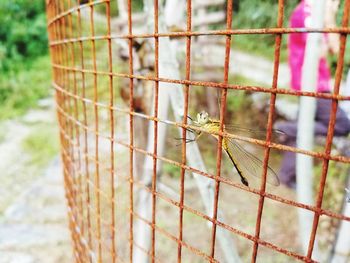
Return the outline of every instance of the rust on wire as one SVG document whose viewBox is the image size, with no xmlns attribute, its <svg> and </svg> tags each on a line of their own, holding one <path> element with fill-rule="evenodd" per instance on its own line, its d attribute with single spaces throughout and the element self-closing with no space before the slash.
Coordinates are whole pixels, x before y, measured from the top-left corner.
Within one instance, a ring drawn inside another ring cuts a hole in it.
<svg viewBox="0 0 350 263">
<path fill-rule="evenodd" d="M 190 253 L 204 261 L 219 262 L 217 239 L 217 227 L 221 228 L 231 234 L 249 241 L 252 245 L 250 262 L 256 262 L 262 247 L 303 262 L 314 262 L 313 253 L 321 216 L 334 219 L 350 222 L 349 216 L 322 207 L 330 161 L 346 164 L 350 164 L 350 158 L 331 153 L 338 101 L 350 100 L 350 96 L 339 93 L 344 65 L 345 48 L 349 27 L 350 0 L 345 1 L 341 27 L 330 28 L 295 28 L 283 27 L 285 1 L 279 0 L 276 28 L 232 29 L 233 1 L 229 0 L 226 5 L 226 27 L 222 30 L 193 29 L 192 17 L 195 12 L 191 0 L 186 1 L 186 29 L 180 32 L 163 32 L 160 3 L 153 1 L 154 29 L 150 32 L 133 32 L 132 0 L 126 1 L 125 30 L 117 34 L 114 30 L 115 25 L 111 16 L 112 0 L 80 1 L 46 1 L 46 6 L 48 20 L 47 24 L 59 129 L 60 129 L 61 155 L 71 237 L 76 262 L 134 262 L 133 256 L 136 249 L 153 262 L 162 262 L 162 253 L 157 252 L 165 241 L 174 244 L 177 262 L 187 261 L 186 256 Z M 296 33 L 340 33 L 340 45 L 335 76 L 334 92 L 330 93 L 296 91 L 278 87 L 278 78 L 282 36 Z M 304 96 L 332 100 L 326 143 L 322 151 L 311 151 L 272 142 L 272 128 L 276 105 L 276 98 L 280 95 L 299 97 Z M 322 160 L 322 169 L 314 205 L 304 204 L 279 195 L 270 193 L 266 187 L 266 177 L 271 149 L 303 154 Z M 187 130 L 208 133 L 205 129 L 188 123 L 190 92 L 193 86 L 218 89 L 221 95 L 219 131 L 210 133 L 218 137 L 216 153 L 216 169 L 214 173 L 201 171 L 187 164 L 188 153 L 186 142 Z M 269 34 L 275 38 L 272 82 L 271 87 L 229 84 L 229 68 L 236 65 L 230 65 L 231 39 L 242 34 L 252 35 Z M 264 239 L 261 234 L 266 199 L 292 207 L 312 212 L 314 217 L 307 252 L 293 251 Z M 270 97 L 269 109 L 264 140 L 229 134 L 224 129 L 227 96 L 230 90 L 267 93 Z M 264 147 L 262 179 L 259 188 L 247 187 L 222 175 L 222 144 L 225 137 Z M 220 36 L 225 38 L 225 58 L 223 68 L 223 80 L 219 82 L 196 80 L 191 79 L 191 65 L 192 41 L 201 36 Z M 221 191 L 224 185 L 233 190 L 245 191 L 259 198 L 253 234 L 241 230 L 218 217 Z M 185 40 L 184 78 L 175 79 L 160 75 L 160 44 L 163 39 L 179 40 L 181 38 Z M 214 182 L 212 214 L 206 214 L 187 203 L 185 181 L 188 171 Z M 162 118 L 158 108 L 162 92 L 169 92 L 172 84 L 183 85 L 183 121 L 177 122 Z M 160 145 L 159 124 L 181 129 L 182 140 L 179 161 L 165 156 L 158 150 Z M 208 249 L 204 251 L 187 239 L 185 213 L 190 213 L 210 224 L 210 237 L 207 241 Z M 157 172 L 160 162 L 177 167 L 179 171 L 178 199 L 159 191 Z M 144 74 L 136 69 L 134 45 L 138 40 L 154 42 L 154 74 Z M 144 113 L 137 110 L 134 99 L 137 94 L 137 81 L 153 83 L 153 112 Z M 144 149 L 135 142 L 140 131 L 135 131 L 135 117 L 153 125 L 153 148 Z M 151 198 L 149 210 L 152 216 L 146 219 L 134 209 L 134 195 L 140 189 L 147 191 Z M 179 216 L 166 219 L 179 227 L 175 233 L 158 223 L 158 213 L 162 208 L 161 201 L 178 210 Z M 152 160 L 151 182 L 147 184 L 136 173 L 136 153 Z M 117 41 L 126 41 L 128 57 L 126 69 L 115 67 L 115 46 Z M 149 248 L 135 242 L 135 220 L 143 222 L 150 230 Z M 117 103 L 118 99 L 117 85 L 123 81 L 127 81 L 128 95 L 128 108 Z M 118 164 L 119 157 L 116 152 L 118 146 L 128 151 L 128 172 L 123 171 Z M 123 124 L 116 118 L 121 115 L 127 118 L 128 143 L 116 132 Z M 104 30 L 100 30 L 96 24 L 100 19 L 97 9 L 105 11 Z M 108 142 L 108 156 L 101 155 L 104 140 Z M 99 45 L 105 45 L 104 56 L 98 54 Z M 101 93 L 101 89 L 107 90 L 107 100 Z"/>
<path fill-rule="evenodd" d="M 270 154 L 270 147 L 265 148 L 263 173 L 260 190 L 260 195 L 256 222 L 255 233 L 255 237 L 258 239 L 260 236 L 261 223 L 264 204 L 265 198 L 264 194 L 266 189 L 266 181 L 268 162 Z M 277 33 L 276 37 L 275 42 L 274 65 L 273 76 L 272 90 L 277 90 L 278 73 L 280 61 L 280 54 L 282 35 Z M 269 112 L 268 116 L 267 127 L 266 142 L 268 146 L 271 143 L 273 119 L 275 109 L 276 95 L 275 93 L 271 93 L 270 102 Z M 280 0 L 278 2 L 278 10 L 277 25 L 280 29 L 283 25 L 283 17 L 284 1 Z M 254 242 L 252 258 L 252 262 L 256 262 L 256 259 L 258 251 L 258 243 Z"/>
<path fill-rule="evenodd" d="M 88 182 L 90 179 L 90 174 L 89 169 L 86 169 L 86 173 L 84 177 L 86 178 L 85 183 L 84 181 L 85 187 L 85 195 L 81 193 L 85 200 L 86 207 L 87 213 L 83 215 L 87 217 L 86 221 L 88 234 L 88 246 L 90 251 L 92 249 L 91 226 L 91 214 L 90 205 L 91 201 L 90 194 L 90 186 Z M 84 161 L 85 167 L 89 167 L 88 150 L 88 133 L 86 129 L 83 129 L 84 133 L 83 139 L 84 143 Z M 85 67 L 84 62 L 84 54 L 83 41 L 79 41 L 80 62 L 80 66 L 83 71 Z M 85 74 L 82 70 L 81 72 L 81 87 L 82 91 L 81 93 L 81 97 L 86 97 Z M 87 117 L 86 102 L 78 99 L 82 103 L 83 119 L 83 123 L 86 127 L 88 125 L 87 121 Z M 82 22 L 80 10 L 77 10 L 78 28 L 78 35 L 81 36 L 82 34 Z M 88 256 L 90 262 L 92 262 L 92 257 Z M 80 3 L 78 0 L 78 6 Z"/>
<path fill-rule="evenodd" d="M 97 75 L 112 75 L 116 77 L 129 78 L 140 80 L 149 80 L 170 83 L 186 85 L 199 86 L 205 86 L 220 89 L 244 90 L 246 91 L 259 92 L 280 94 L 298 96 L 296 97 L 305 96 L 319 98 L 331 99 L 342 100 L 350 100 L 350 96 L 346 96 L 337 94 L 321 93 L 313 92 L 297 91 L 280 88 L 273 90 L 270 88 L 260 86 L 238 85 L 226 83 L 226 84 L 223 83 L 204 81 L 187 80 L 183 79 L 182 80 L 163 78 L 157 78 L 150 76 L 135 75 L 123 73 L 119 73 L 115 72 L 111 73 L 104 71 L 96 71 Z M 93 74 L 95 71 L 86 69 L 83 69 L 65 66 L 53 63 L 53 67 L 58 69 L 62 69 L 68 71 L 75 71 Z"/>
<path fill-rule="evenodd" d="M 269 145 L 264 141 L 257 139 L 250 138 L 218 131 L 219 132 L 211 132 L 215 135 L 220 135 L 252 143 L 254 144 L 279 150 L 288 151 L 298 153 L 300 153 L 321 159 L 326 159 L 346 163 L 350 163 L 350 158 L 344 156 L 334 155 L 318 152 L 313 151 L 305 150 L 298 148 L 281 144 L 271 142 Z M 188 128 L 192 129 L 196 131 L 207 132 L 206 130 L 199 127 L 194 126 L 186 124 L 179 123 L 167 120 L 164 120 L 140 113 L 130 111 L 114 106 L 113 109 L 114 111 L 128 113 L 128 114 L 149 120 L 156 120 L 160 122 L 172 125 L 179 127 Z M 53 84 L 54 88 L 59 91 L 70 96 L 74 97 L 74 94 L 68 91 L 63 89 L 55 84 Z M 86 103 L 91 104 L 95 104 L 92 100 L 86 98 L 80 97 L 80 100 Z M 101 103 L 96 103 L 100 108 L 110 108 L 106 105 Z M 111 140 L 110 136 L 105 136 L 105 138 Z M 99 136 L 104 136 L 100 134 Z"/>
<path fill-rule="evenodd" d="M 213 211 L 213 216 L 214 221 L 212 227 L 210 253 L 211 257 L 214 258 L 215 254 L 216 233 L 217 225 L 214 223 L 217 219 L 218 209 L 218 204 L 220 185 L 220 180 L 215 180 L 214 202 Z M 224 76 L 223 83 L 226 84 L 228 83 L 229 67 L 230 61 L 231 39 L 231 35 L 226 35 L 225 51 L 224 72 Z M 220 118 L 220 126 L 219 130 L 222 134 L 223 131 L 225 118 L 227 93 L 227 89 L 223 89 L 221 93 Z M 218 136 L 217 151 L 216 176 L 218 178 L 220 178 L 221 174 L 222 146 L 223 136 L 221 134 Z M 227 5 L 226 24 L 226 28 L 230 29 L 232 25 L 233 1 L 228 1 Z"/>
<path fill-rule="evenodd" d="M 51 42 L 50 45 L 57 45 L 68 42 L 76 42 L 80 40 L 89 40 L 93 39 L 97 40 L 101 40 L 109 38 L 116 39 L 144 38 L 164 37 L 179 38 L 190 36 L 206 36 L 213 35 L 217 36 L 236 35 L 240 35 L 245 34 L 249 35 L 264 34 L 282 34 L 305 33 L 329 33 L 350 34 L 350 29 L 347 27 L 336 27 L 334 28 L 326 28 L 322 29 L 316 28 L 276 28 L 254 29 L 242 29 L 220 30 L 204 31 L 178 32 L 174 32 L 153 34 L 149 33 L 141 34 L 113 35 L 115 34 L 108 35 L 98 36 L 89 36 L 78 38 L 69 38 Z"/>
<path fill-rule="evenodd" d="M 129 120 L 129 133 L 130 138 L 129 159 L 129 213 L 129 261 L 133 262 L 134 238 L 134 233 L 133 229 L 134 223 L 134 165 L 134 152 L 133 148 L 134 144 L 134 116 L 130 113 L 134 111 L 134 104 L 133 100 L 134 94 L 134 83 L 133 78 L 129 78 L 129 113 L 130 111 Z M 129 74 L 132 75 L 133 73 L 133 51 L 132 47 L 133 43 L 133 39 L 129 37 L 128 41 L 129 61 Z M 132 35 L 132 9 L 131 0 L 128 0 L 127 6 L 128 20 L 128 31 L 129 35 Z"/>
<path fill-rule="evenodd" d="M 180 184 L 179 213 L 179 235 L 178 240 L 179 238 L 177 258 L 178 263 L 182 262 L 182 245 L 181 243 L 183 239 L 183 217 L 185 193 L 184 186 L 185 188 L 185 175 L 186 169 L 182 166 L 186 165 L 186 141 L 187 131 L 185 127 L 182 127 L 182 138 L 183 138 L 181 146 L 181 164 L 182 165 L 180 172 Z M 188 80 L 190 79 L 191 59 L 191 36 L 187 36 L 186 41 L 186 68 L 185 79 Z M 184 91 L 184 103 L 183 120 L 182 124 L 187 125 L 188 108 L 189 94 L 189 90 L 190 86 L 185 84 Z M 186 28 L 187 32 L 190 32 L 192 27 L 192 0 L 188 0 L 186 8 L 187 8 L 187 23 Z"/>
<path fill-rule="evenodd" d="M 153 170 L 151 183 L 152 193 L 152 206 L 151 239 L 151 263 L 155 262 L 156 238 L 156 206 L 157 202 L 155 193 L 157 188 L 156 184 L 157 182 L 157 158 L 156 158 L 158 151 L 158 120 L 157 122 L 158 114 L 158 110 L 159 102 L 158 104 L 159 96 L 159 81 L 154 81 L 154 104 L 153 106 L 154 110 L 153 115 L 155 119 L 153 121 L 153 155 Z M 160 77 L 159 76 L 159 37 L 155 36 L 154 41 L 154 57 L 155 61 L 154 66 L 154 73 L 156 78 Z M 157 35 L 159 28 L 158 20 L 159 22 L 158 7 L 158 0 L 154 0 L 154 11 L 153 15 L 154 17 L 154 34 Z"/>
<path fill-rule="evenodd" d="M 113 76 L 109 74 L 109 112 L 110 134 L 110 164 L 111 168 L 110 175 L 110 185 L 111 189 L 110 190 L 111 194 L 110 198 L 113 202 L 115 198 L 114 186 L 115 182 L 114 148 L 115 143 L 114 141 L 115 127 L 114 129 L 115 123 L 114 112 L 112 108 L 114 104 Z M 115 213 L 115 206 L 113 203 L 111 206 L 111 229 L 112 249 L 111 253 L 112 258 L 112 262 L 115 263 L 117 258 L 116 249 L 116 240 L 115 236 L 116 234 L 114 230 L 115 228 L 115 218 L 117 217 Z M 112 48 L 112 41 L 109 37 L 108 42 L 108 69 L 111 74 L 113 71 Z M 107 29 L 107 35 L 111 35 L 111 19 L 110 15 L 111 11 L 111 4 L 109 0 L 106 4 Z"/>
<path fill-rule="evenodd" d="M 98 105 L 95 103 L 99 101 L 98 92 L 98 75 L 96 72 L 97 68 L 96 47 L 95 39 L 91 39 L 91 49 L 93 68 L 94 73 L 93 74 L 93 97 L 94 105 L 93 109 L 94 117 L 95 142 L 95 150 L 94 154 L 95 158 L 95 169 L 94 178 L 95 186 L 94 184 L 95 200 L 95 211 L 97 234 L 97 243 L 98 248 L 97 257 L 98 261 L 101 262 L 103 254 L 102 253 L 101 214 L 101 203 L 99 190 L 100 190 L 99 152 L 99 138 L 98 134 L 99 128 L 99 118 Z M 93 37 L 95 35 L 94 12 L 94 5 L 90 5 L 90 32 Z"/>
</svg>

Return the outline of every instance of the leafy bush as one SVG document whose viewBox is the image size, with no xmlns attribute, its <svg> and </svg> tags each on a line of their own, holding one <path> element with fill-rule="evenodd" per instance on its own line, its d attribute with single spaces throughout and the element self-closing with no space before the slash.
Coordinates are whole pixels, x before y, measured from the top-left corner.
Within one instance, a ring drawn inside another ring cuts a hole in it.
<svg viewBox="0 0 350 263">
<path fill-rule="evenodd" d="M 50 84 L 50 62 L 48 54 L 47 34 L 45 12 L 45 1 L 17 0 L 2 0 L 0 3 L 0 101 L 0 119 L 10 118 L 23 113 L 29 108 L 35 106 L 37 100 L 48 95 Z"/>
<path fill-rule="evenodd" d="M 233 28 L 275 28 L 277 25 L 278 5 L 278 1 L 274 0 L 263 1 L 257 0 L 240 0 L 239 3 L 238 8 L 233 17 Z M 235 37 L 233 42 L 241 49 L 251 52 L 255 54 L 264 56 L 270 59 L 273 54 L 275 38 L 274 35 L 266 34 L 261 34 L 257 35 L 240 35 Z M 284 8 L 284 26 L 288 26 L 290 14 L 300 1 L 296 0 L 285 1 Z M 282 60 L 285 60 L 287 56 L 286 51 L 286 37 L 284 37 L 282 44 L 282 52 L 281 56 Z"/>
<path fill-rule="evenodd" d="M 143 9 L 143 0 L 135 0 L 131 2 L 131 6 L 132 12 L 141 12 Z M 117 0 L 115 0 L 110 2 L 110 14 L 112 17 L 116 17 L 119 15 L 119 11 L 117 3 Z M 103 14 L 106 14 L 106 4 L 98 4 L 100 5 L 96 5 L 96 9 L 99 13 Z"/>
<path fill-rule="evenodd" d="M 16 66 L 15 64 L 23 61 L 32 59 L 42 55 L 47 54 L 47 37 L 46 30 L 45 7 L 44 1 L 18 0 L 14 0 L 10 1 L 0 1 L 0 62 L 0 70 L 13 70 Z"/>
<path fill-rule="evenodd" d="M 239 0 L 238 11 L 233 18 L 233 22 L 236 27 L 243 28 L 257 28 L 276 27 L 277 22 L 278 6 L 278 1 L 274 0 L 267 0 L 263 1 L 259 0 Z M 284 2 L 284 25 L 287 26 L 291 12 L 292 12 L 299 2 L 299 0 L 290 0 Z"/>
<path fill-rule="evenodd" d="M 24 113 L 31 107 L 35 107 L 38 99 L 48 96 L 50 89 L 50 76 L 51 72 L 50 63 L 50 57 L 47 55 L 33 61 L 32 63 L 28 62 L 21 66 L 17 65 L 15 70 L 8 71 L 0 74 L 0 120 L 16 116 Z"/>
</svg>

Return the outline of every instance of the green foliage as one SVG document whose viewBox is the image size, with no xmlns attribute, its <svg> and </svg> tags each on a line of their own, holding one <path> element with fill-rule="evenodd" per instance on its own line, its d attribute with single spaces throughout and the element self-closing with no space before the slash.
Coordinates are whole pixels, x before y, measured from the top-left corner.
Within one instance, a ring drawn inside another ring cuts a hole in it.
<svg viewBox="0 0 350 263">
<path fill-rule="evenodd" d="M 344 57 L 343 77 L 345 79 L 347 75 L 347 73 L 350 67 L 350 39 L 348 38 L 347 38 Z M 335 75 L 338 59 L 338 54 L 334 54 L 328 58 L 328 60 L 330 64 L 331 71 L 333 76 Z"/>
<path fill-rule="evenodd" d="M 350 67 L 350 40 L 348 36 L 346 43 L 344 58 L 343 78 L 345 79 L 347 75 L 347 73 Z M 344 12 L 345 1 L 340 1 L 340 4 L 339 9 L 337 13 L 336 19 L 336 23 L 339 28 L 342 24 L 342 20 Z M 331 66 L 332 75 L 334 76 L 335 74 L 336 69 L 337 65 L 338 57 L 337 55 L 332 55 L 334 56 L 329 57 L 329 62 Z M 348 24 L 349 27 L 350 23 L 350 21 Z"/>
<path fill-rule="evenodd" d="M 49 77 L 51 72 L 50 67 L 49 58 L 47 54 L 48 49 L 46 28 L 45 7 L 45 1 L 17 0 L 6 1 L 0 1 L 0 104 L 0 120 L 6 118 L 12 117 L 22 113 L 30 107 L 35 106 L 37 99 L 47 96 L 50 83 Z"/>
<path fill-rule="evenodd" d="M 139 12 L 143 10 L 143 0 L 134 0 L 136 1 L 132 1 L 132 8 L 133 12 Z"/>
<path fill-rule="evenodd" d="M 143 9 L 143 0 L 135 0 L 131 2 L 132 7 L 131 5 L 132 12 L 141 12 Z M 119 15 L 119 11 L 118 7 L 117 2 L 116 0 L 110 2 L 110 14 L 112 17 L 116 17 Z M 106 4 L 98 4 L 100 5 L 96 5 L 96 9 L 99 13 L 104 14 L 106 14 Z"/>
<path fill-rule="evenodd" d="M 350 170 L 348 166 L 342 163 L 335 162 L 331 160 L 329 163 L 327 177 L 327 182 L 324 193 L 324 198 L 323 207 L 334 211 L 341 210 L 342 201 L 344 197 L 344 185 L 346 185 L 346 181 Z M 321 180 L 322 172 L 322 162 L 316 159 L 314 167 L 314 183 L 313 187 L 316 194 L 319 187 L 319 181 Z M 316 150 L 322 150 L 322 146 L 318 146 Z"/>
<path fill-rule="evenodd" d="M 47 37 L 46 30 L 45 7 L 44 1 L 16 0 L 11 1 L 0 1 L 0 41 L 0 70 L 11 70 L 16 67 L 15 63 L 21 62 L 25 60 L 29 60 L 47 53 Z"/>
<path fill-rule="evenodd" d="M 228 109 L 227 110 L 231 112 L 236 112 L 243 107 L 246 102 L 247 104 L 247 96 L 245 92 L 246 91 L 234 91 L 236 92 L 231 92 L 227 98 L 227 105 Z"/>
<path fill-rule="evenodd" d="M 1 128 L 0 131 L 0 144 L 4 142 L 5 142 L 6 138 L 6 134 L 7 130 L 3 128 Z"/>
<path fill-rule="evenodd" d="M 116 0 L 110 2 L 110 15 L 113 17 L 117 17 L 119 14 L 118 5 Z M 95 6 L 97 12 L 102 13 L 100 14 L 106 15 L 106 11 L 107 5 L 106 3 L 104 4 L 100 4 Z"/>
<path fill-rule="evenodd" d="M 169 176 L 177 178 L 180 177 L 180 167 L 167 163 L 164 163 L 163 165 L 163 169 L 164 173 L 169 175 Z"/>
<path fill-rule="evenodd" d="M 28 62 L 22 66 L 17 65 L 16 70 L 5 72 L 0 75 L 0 120 L 3 119 L 13 117 L 23 113 L 28 109 L 35 106 L 38 99 L 45 97 L 49 94 L 50 80 L 51 69 L 50 66 L 50 59 L 48 55 L 46 55 L 32 62 Z"/>
<path fill-rule="evenodd" d="M 239 10 L 234 14 L 233 21 L 233 28 L 275 28 L 277 25 L 278 1 L 272 0 L 265 1 L 255 0 L 239 0 Z M 251 52 L 258 55 L 261 55 L 270 59 L 273 57 L 275 39 L 274 35 L 265 34 L 253 35 L 240 35 L 235 37 L 233 41 L 234 46 L 236 44 L 240 49 Z M 299 2 L 298 0 L 285 1 L 284 10 L 284 26 L 288 26 L 290 14 Z M 282 60 L 286 60 L 287 56 L 286 47 L 286 38 L 284 38 L 282 43 L 281 56 Z"/>
</svg>

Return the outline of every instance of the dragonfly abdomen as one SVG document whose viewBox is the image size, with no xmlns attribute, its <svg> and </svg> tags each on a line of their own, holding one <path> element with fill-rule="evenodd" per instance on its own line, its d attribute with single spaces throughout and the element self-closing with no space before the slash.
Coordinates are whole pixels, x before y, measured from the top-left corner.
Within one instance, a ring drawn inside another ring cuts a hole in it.
<svg viewBox="0 0 350 263">
<path fill-rule="evenodd" d="M 238 165 L 234 159 L 229 149 L 227 140 L 223 140 L 223 142 L 222 146 L 225 151 L 228 155 L 234 166 L 240 176 L 241 180 L 241 181 L 244 185 L 249 186 L 248 180 L 244 177 L 242 172 Z"/>
</svg>

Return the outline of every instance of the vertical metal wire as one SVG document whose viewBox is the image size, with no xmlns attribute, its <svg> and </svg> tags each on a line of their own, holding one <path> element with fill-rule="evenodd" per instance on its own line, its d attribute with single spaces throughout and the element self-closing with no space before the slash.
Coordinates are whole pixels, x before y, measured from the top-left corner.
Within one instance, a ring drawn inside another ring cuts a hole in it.
<svg viewBox="0 0 350 263">
<path fill-rule="evenodd" d="M 181 243 L 183 239 L 183 208 L 185 195 L 184 194 L 185 174 L 186 170 L 181 166 L 180 177 L 180 192 L 179 209 L 180 207 L 179 214 L 179 227 L 178 248 L 177 259 L 178 263 L 182 262 L 182 245 Z M 190 81 L 191 59 L 191 36 L 186 36 L 186 68 L 185 79 Z M 190 86 L 185 84 L 184 89 L 184 104 L 183 121 L 183 125 L 187 125 L 189 97 L 189 90 Z M 191 32 L 192 28 L 192 0 L 187 0 L 187 24 L 186 28 L 187 32 Z M 182 153 L 181 162 L 184 166 L 186 163 L 186 137 L 187 131 L 184 127 L 182 130 Z"/>
<path fill-rule="evenodd" d="M 267 173 L 268 163 L 270 152 L 270 147 L 265 147 L 264 159 L 263 174 L 261 182 L 260 191 L 260 195 L 256 223 L 255 232 L 255 236 L 256 240 L 260 237 L 261 221 L 265 199 L 264 196 L 266 188 L 266 179 Z M 281 46 L 282 34 L 277 34 L 275 39 L 274 62 L 274 66 L 272 87 L 272 91 L 277 90 L 278 80 L 278 73 L 280 61 L 280 52 Z M 272 130 L 273 120 L 275 109 L 276 93 L 271 93 L 270 104 L 267 125 L 267 129 L 266 140 L 267 144 L 271 144 L 271 136 Z M 284 0 L 278 0 L 278 8 L 277 27 L 280 28 L 283 26 Z M 257 253 L 258 249 L 258 243 L 259 242 L 255 241 L 253 247 L 252 262 L 256 262 Z"/>
<path fill-rule="evenodd" d="M 134 100 L 133 102 L 134 94 L 134 87 L 133 78 L 130 77 L 129 82 L 129 108 L 130 112 L 129 116 L 130 119 L 129 124 L 130 140 L 129 145 L 130 143 L 129 156 L 129 171 L 130 193 L 129 197 L 130 197 L 129 201 L 130 205 L 129 231 L 129 240 L 130 262 L 133 262 L 133 247 L 134 241 L 133 230 L 134 200 L 134 173 L 133 169 L 134 163 L 134 128 L 133 115 L 130 113 L 134 111 Z M 132 9 L 131 0 L 128 0 L 127 6 L 128 14 L 128 26 L 129 42 L 128 40 L 129 48 L 129 74 L 133 76 L 133 39 L 131 38 L 132 34 Z"/>
<path fill-rule="evenodd" d="M 88 237 L 88 248 L 92 251 L 91 222 L 90 205 L 91 203 L 90 190 L 90 183 L 89 185 L 90 177 L 90 172 L 88 168 L 90 166 L 88 156 L 89 156 L 88 135 L 87 130 L 88 129 L 84 128 L 84 148 L 83 150 L 84 154 L 85 176 L 84 174 L 85 180 L 85 198 L 87 214 L 86 215 L 87 219 Z M 85 76 L 84 53 L 83 42 L 81 39 L 78 43 L 79 44 L 80 58 L 81 76 L 82 84 L 81 83 L 82 90 L 81 95 L 84 99 L 86 97 L 86 93 Z M 82 105 L 83 117 L 83 124 L 86 128 L 88 126 L 87 117 L 87 113 L 86 104 L 85 100 L 81 100 Z M 82 29 L 81 12 L 80 8 L 77 9 L 78 29 L 78 36 L 82 38 Z M 92 262 L 91 256 L 89 254 L 89 261 Z M 80 0 L 78 0 L 78 4 L 80 7 Z"/>
<path fill-rule="evenodd" d="M 110 14 L 111 16 L 110 5 L 111 5 L 110 0 L 106 2 L 107 31 L 108 39 L 107 38 L 108 44 L 108 61 L 109 81 L 109 94 L 110 98 L 109 103 L 110 140 L 110 164 L 111 168 L 110 175 L 110 187 L 111 194 L 110 199 L 112 200 L 111 205 L 111 223 L 110 230 L 111 228 L 112 249 L 111 254 L 112 252 L 112 263 L 116 262 L 116 250 L 115 227 L 115 219 L 117 215 L 115 213 L 115 190 L 114 192 L 115 181 L 114 174 L 115 176 L 114 153 L 114 125 L 115 127 L 114 118 L 114 113 L 113 109 L 114 103 L 113 77 L 113 71 L 112 50 L 111 29 L 111 19 Z"/>
<path fill-rule="evenodd" d="M 48 26 L 49 31 L 49 35 L 51 39 L 59 39 L 60 26 L 56 25 L 61 22 L 56 20 L 56 22 Z M 64 183 L 66 190 L 66 198 L 68 207 L 72 207 L 71 196 L 71 190 L 70 189 L 71 183 L 67 182 L 68 174 L 64 170 Z M 56 62 L 56 63 L 60 63 L 60 57 L 61 52 L 60 51 L 60 47 L 51 47 L 52 60 Z M 48 5 L 47 8 L 48 13 L 51 9 L 51 15 L 54 16 L 60 12 L 57 9 L 58 5 L 53 4 L 51 8 Z M 61 72 L 57 69 L 53 68 L 53 77 L 59 82 L 61 76 Z M 76 237 L 75 233 L 71 230 L 71 236 L 75 250 L 76 251 L 80 250 L 75 244 Z M 57 110 L 57 117 L 61 130 L 63 127 L 64 123 L 60 115 Z M 55 95 L 57 103 L 63 104 L 63 102 L 60 95 L 56 91 Z M 60 137 L 61 145 L 64 146 L 66 141 L 60 132 Z M 68 210 L 69 225 L 72 226 L 73 219 L 72 221 L 71 215 Z M 61 156 L 63 162 L 65 162 L 65 158 L 62 151 Z"/>
<path fill-rule="evenodd" d="M 78 206 L 78 219 L 79 229 L 82 236 L 84 236 L 85 231 L 84 226 L 84 220 L 83 191 L 83 187 L 81 167 L 81 156 L 80 135 L 79 126 L 74 122 L 75 136 L 75 141 L 77 152 L 77 169 L 76 167 L 77 173 L 77 191 L 78 189 L 77 198 L 79 203 Z M 73 97 L 74 109 L 74 117 L 78 122 L 79 118 L 78 113 L 79 113 L 78 106 L 78 101 L 77 97 Z M 72 67 L 75 67 L 75 58 L 74 43 L 70 43 L 71 63 Z M 73 77 L 73 94 L 77 96 L 77 86 L 76 71 L 72 71 Z M 73 36 L 72 13 L 68 17 L 68 23 L 69 33 L 70 37 L 74 37 Z M 83 260 L 87 253 L 84 246 L 82 246 L 82 252 Z M 68 8 L 72 8 L 70 0 L 67 2 Z M 79 238 L 79 244 L 81 241 Z"/>
<path fill-rule="evenodd" d="M 157 162 L 158 136 L 158 123 L 156 119 L 158 118 L 158 109 L 159 81 L 154 81 L 154 111 L 153 115 L 155 119 L 154 120 L 154 132 L 153 143 L 154 141 L 153 150 L 153 164 L 152 187 L 152 223 L 151 242 L 152 240 L 151 247 L 151 261 L 155 263 L 155 243 L 156 239 L 155 237 L 156 215 L 156 198 L 155 191 L 156 193 L 157 171 Z M 156 78 L 159 78 L 159 40 L 157 36 L 158 32 L 158 0 L 154 0 L 154 31 L 155 37 L 154 36 L 155 45 L 155 64 L 154 68 L 155 74 L 154 72 Z"/>
<path fill-rule="evenodd" d="M 216 167 L 217 171 L 215 181 L 214 205 L 213 214 L 213 220 L 214 220 L 212 228 L 211 239 L 211 246 L 210 255 L 214 260 L 215 252 L 216 230 L 217 225 L 216 220 L 217 220 L 218 202 L 220 186 L 220 182 L 217 178 L 221 177 L 221 171 L 222 149 L 222 142 L 223 138 L 222 135 L 218 135 L 217 156 L 217 160 Z M 225 53 L 224 76 L 223 84 L 228 84 L 229 70 L 231 45 L 231 35 L 226 35 Z M 221 96 L 220 119 L 220 132 L 223 132 L 225 117 L 226 107 L 227 89 L 223 89 Z M 231 29 L 232 26 L 233 0 L 227 0 L 227 12 L 226 29 Z"/>
<path fill-rule="evenodd" d="M 64 121 L 67 126 L 66 130 L 69 131 L 67 135 L 69 139 L 65 139 L 67 147 L 69 150 L 69 156 L 72 161 L 67 160 L 68 167 L 70 168 L 70 173 L 67 173 L 66 178 L 69 186 L 71 186 L 69 199 L 71 200 L 70 206 L 74 219 L 73 221 L 75 222 L 79 221 L 78 200 L 77 196 L 78 196 L 76 176 L 75 159 L 75 152 L 76 147 L 71 143 L 74 137 L 74 128 L 73 123 L 68 121 L 65 119 Z M 61 60 L 62 64 L 68 66 L 69 64 L 69 43 L 67 43 L 61 47 Z M 63 17 L 58 20 L 60 25 L 59 31 L 61 34 L 61 39 L 65 39 L 69 37 L 67 32 L 68 30 L 66 22 L 66 17 Z M 73 107 L 71 103 L 72 98 L 68 96 L 63 96 L 63 103 L 64 109 L 68 114 L 69 116 L 73 116 Z M 79 259 L 83 253 L 82 248 L 76 231 L 73 231 L 73 238 L 75 249 Z M 62 75 L 62 84 L 69 92 L 71 89 L 70 76 L 69 72 L 61 71 Z M 64 10 L 63 2 L 59 2 L 58 7 L 61 12 L 65 11 Z"/>
<path fill-rule="evenodd" d="M 98 137 L 99 129 L 99 123 L 98 104 L 97 106 L 98 100 L 98 86 L 97 73 L 96 54 L 95 39 L 93 38 L 91 40 L 92 49 L 91 50 L 92 54 L 93 66 L 93 79 L 94 87 L 93 85 L 94 95 L 94 106 L 95 142 L 95 183 L 94 187 L 95 193 L 95 203 L 96 207 L 95 208 L 97 229 L 98 255 L 98 262 L 102 262 L 102 251 L 101 228 L 101 213 L 100 190 L 99 157 L 99 135 Z M 91 30 L 90 32 L 92 37 L 96 36 L 95 35 L 94 22 L 94 6 L 92 3 L 90 6 L 90 24 Z"/>
</svg>

